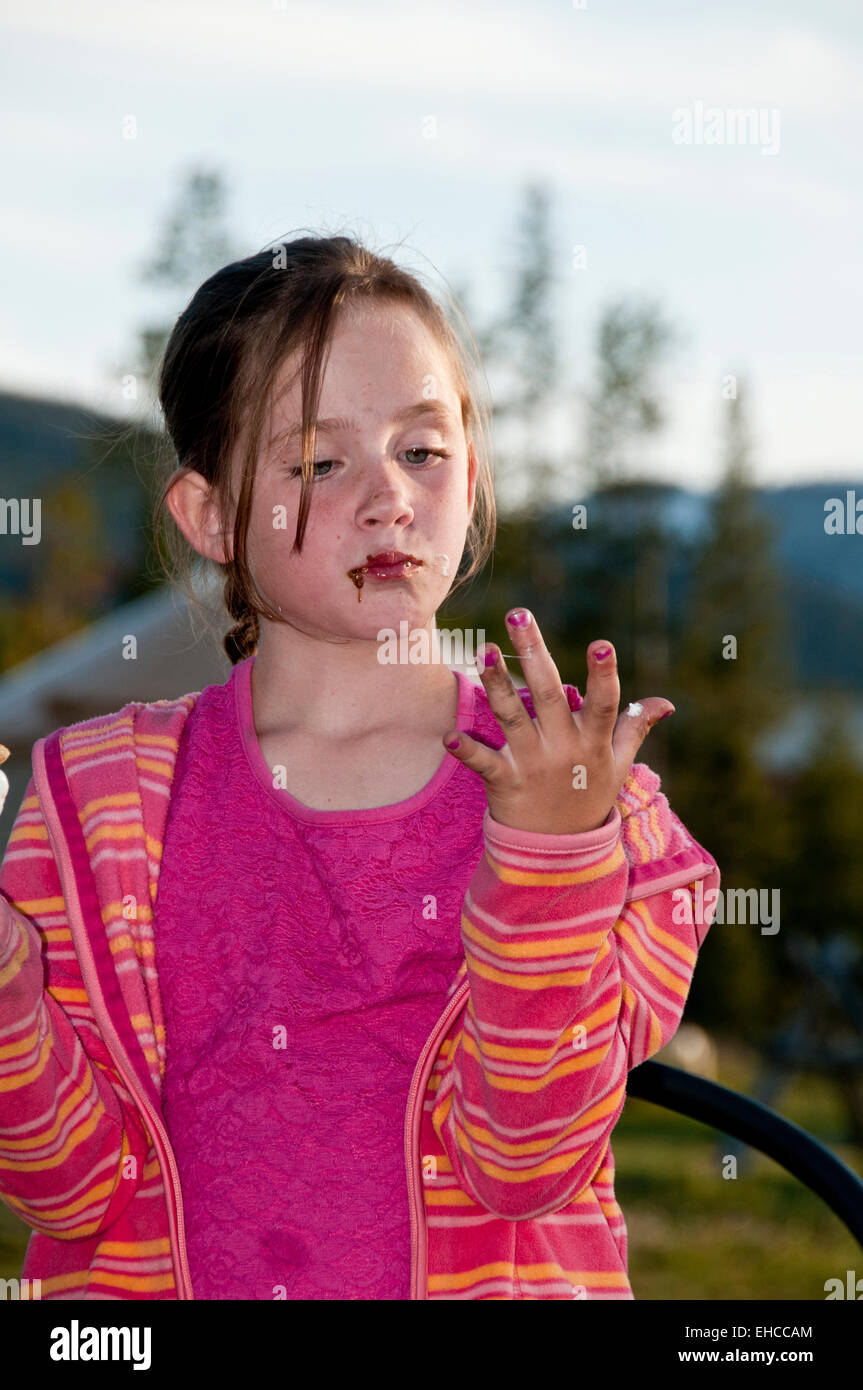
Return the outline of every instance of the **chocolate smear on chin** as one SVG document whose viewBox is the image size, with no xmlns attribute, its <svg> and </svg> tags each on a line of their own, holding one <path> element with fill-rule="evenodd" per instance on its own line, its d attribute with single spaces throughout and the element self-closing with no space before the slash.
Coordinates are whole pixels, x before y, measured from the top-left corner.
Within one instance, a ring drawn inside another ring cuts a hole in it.
<svg viewBox="0 0 863 1390">
<path fill-rule="evenodd" d="M 355 567 L 347 572 L 348 576 L 356 586 L 358 597 L 358 603 L 361 602 L 361 593 L 364 582 L 365 574 L 369 567 L 368 565 Z"/>
</svg>

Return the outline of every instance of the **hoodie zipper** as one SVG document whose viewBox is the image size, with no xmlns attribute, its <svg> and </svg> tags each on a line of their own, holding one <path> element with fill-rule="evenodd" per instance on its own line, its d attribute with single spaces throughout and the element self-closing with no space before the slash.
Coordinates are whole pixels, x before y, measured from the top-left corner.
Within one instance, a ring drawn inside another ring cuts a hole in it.
<svg viewBox="0 0 863 1390">
<path fill-rule="evenodd" d="M 44 756 L 44 740 L 40 740 L 33 748 L 34 779 L 53 852 L 59 870 L 71 933 L 78 952 L 87 994 L 106 1046 L 136 1104 L 146 1117 L 164 1176 L 166 1168 L 171 1178 L 166 1190 L 169 1221 L 169 1238 L 179 1299 L 194 1299 L 182 1223 L 182 1200 L 178 1170 L 164 1125 L 140 1084 L 106 1008 L 78 898 L 71 861 L 50 788 Z"/>
<path fill-rule="evenodd" d="M 421 1130 L 423 1107 L 428 1080 L 435 1061 L 439 1040 L 448 1027 L 454 1014 L 461 1008 L 469 991 L 469 979 L 467 975 L 446 1005 L 424 1046 L 415 1068 L 407 1102 L 404 1141 L 411 1226 L 411 1268 L 410 1299 L 423 1299 L 427 1298 L 427 1225 L 425 1215 L 425 1207 L 417 1177 L 421 1161 Z"/>
</svg>

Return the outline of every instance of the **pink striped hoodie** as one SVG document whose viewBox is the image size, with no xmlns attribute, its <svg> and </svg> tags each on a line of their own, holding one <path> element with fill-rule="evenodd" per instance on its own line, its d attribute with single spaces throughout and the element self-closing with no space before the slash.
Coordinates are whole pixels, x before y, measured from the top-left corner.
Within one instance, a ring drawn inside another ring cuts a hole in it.
<svg viewBox="0 0 863 1390">
<path fill-rule="evenodd" d="M 417 1299 L 630 1299 L 625 1220 L 615 1200 L 611 1136 L 625 1102 L 627 1073 L 668 1043 L 680 1023 L 699 948 L 712 920 L 719 869 L 672 812 L 650 767 L 634 763 L 605 825 L 577 836 L 534 835 L 501 825 L 484 813 L 484 852 L 464 897 L 461 926 L 465 961 L 416 1064 L 405 1113 L 405 1166 L 411 1216 L 411 1297 Z M 161 1104 L 165 1064 L 165 1030 L 154 960 L 153 913 L 179 739 L 199 692 L 171 701 L 131 702 L 118 712 L 59 729 L 33 746 L 32 774 L 0 868 L 0 1196 L 33 1230 L 22 1272 L 46 1299 L 192 1299 L 184 1236 L 182 1191 Z M 693 903 L 699 880 L 706 893 L 703 913 Z M 568 686 L 573 709 L 581 697 Z"/>
</svg>

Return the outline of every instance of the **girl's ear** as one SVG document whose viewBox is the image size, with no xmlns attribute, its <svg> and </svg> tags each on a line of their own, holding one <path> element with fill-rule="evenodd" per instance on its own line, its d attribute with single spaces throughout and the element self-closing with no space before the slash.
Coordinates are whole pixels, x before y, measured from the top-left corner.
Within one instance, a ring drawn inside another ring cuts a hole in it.
<svg viewBox="0 0 863 1390">
<path fill-rule="evenodd" d="M 469 465 L 468 478 L 468 505 L 470 518 L 472 517 L 474 505 L 478 472 L 478 463 L 473 441 L 471 440 L 468 446 L 468 461 Z"/>
<path fill-rule="evenodd" d="M 166 496 L 166 502 L 176 523 L 191 546 L 201 555 L 222 564 L 233 558 L 233 530 L 226 533 L 222 530 L 217 503 L 208 484 L 201 474 L 194 470 L 187 470 L 175 482 Z"/>
</svg>

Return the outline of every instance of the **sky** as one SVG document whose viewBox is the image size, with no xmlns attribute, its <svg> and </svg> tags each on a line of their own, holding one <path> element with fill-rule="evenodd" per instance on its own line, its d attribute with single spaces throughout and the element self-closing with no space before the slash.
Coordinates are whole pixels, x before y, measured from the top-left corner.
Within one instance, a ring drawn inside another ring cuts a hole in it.
<svg viewBox="0 0 863 1390">
<path fill-rule="evenodd" d="M 0 306 L 0 388 L 56 397 L 119 414 L 128 412 L 121 389 L 142 323 L 184 307 L 140 283 L 139 266 L 153 253 L 186 169 L 195 164 L 220 169 L 229 187 L 229 231 L 249 255 L 294 230 L 352 231 L 448 284 L 467 283 L 478 326 L 506 308 L 524 187 L 539 179 L 551 192 L 556 325 L 567 402 L 548 416 L 549 450 L 575 471 L 582 421 L 575 404 L 591 383 L 593 337 L 604 306 L 627 295 L 656 301 L 681 333 L 659 381 L 669 424 L 639 455 L 651 476 L 706 491 L 719 469 L 724 379 L 732 373 L 747 384 L 755 482 L 767 485 L 841 477 L 863 484 L 861 181 L 863 137 L 863 11 L 856 0 L 699 3 L 586 0 L 502 0 L 426 5 L 236 0 L 154 0 L 118 6 L 93 0 L 4 0 L 0 48 L 3 163 L 0 228 L 5 287 Z"/>
</svg>

